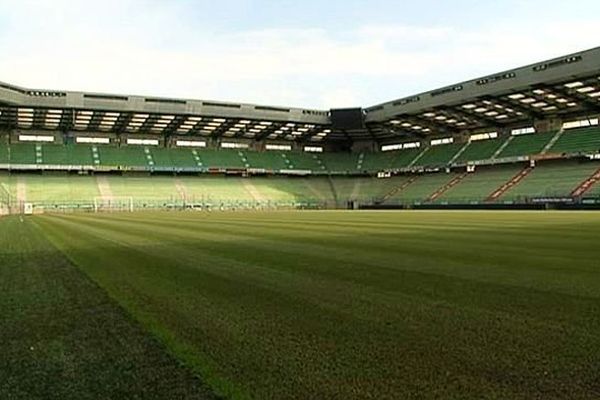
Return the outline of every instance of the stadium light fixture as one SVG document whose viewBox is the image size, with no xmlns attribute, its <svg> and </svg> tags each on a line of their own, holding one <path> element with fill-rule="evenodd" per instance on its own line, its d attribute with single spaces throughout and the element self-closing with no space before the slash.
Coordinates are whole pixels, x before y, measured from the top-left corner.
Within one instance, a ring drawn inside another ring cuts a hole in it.
<svg viewBox="0 0 600 400">
<path fill-rule="evenodd" d="M 577 92 L 582 93 L 587 93 L 592 92 L 596 90 L 594 87 L 590 86 L 585 86 L 587 87 L 584 87 L 577 89 Z"/>
<path fill-rule="evenodd" d="M 475 104 L 466 104 L 461 107 L 468 110 L 469 109 L 473 109 L 477 107 Z"/>
<path fill-rule="evenodd" d="M 521 93 L 517 93 L 509 96 L 510 99 L 515 100 L 519 100 L 525 98 L 525 95 Z"/>
<path fill-rule="evenodd" d="M 564 86 L 570 89 L 571 89 L 583 86 L 584 85 L 583 82 L 577 81 L 575 82 L 573 82 L 565 84 Z"/>
</svg>

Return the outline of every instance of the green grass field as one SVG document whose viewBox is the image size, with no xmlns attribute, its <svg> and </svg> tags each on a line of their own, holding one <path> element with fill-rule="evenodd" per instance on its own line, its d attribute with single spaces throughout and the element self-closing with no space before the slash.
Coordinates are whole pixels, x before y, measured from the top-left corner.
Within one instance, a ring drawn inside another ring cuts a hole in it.
<svg viewBox="0 0 600 400">
<path fill-rule="evenodd" d="M 151 213 L 51 216 L 0 219 L 0 352 L 0 398 L 135 398 L 213 398 L 206 387 L 229 399 L 600 399 L 600 213 L 508 212 L 323 212 Z"/>
</svg>

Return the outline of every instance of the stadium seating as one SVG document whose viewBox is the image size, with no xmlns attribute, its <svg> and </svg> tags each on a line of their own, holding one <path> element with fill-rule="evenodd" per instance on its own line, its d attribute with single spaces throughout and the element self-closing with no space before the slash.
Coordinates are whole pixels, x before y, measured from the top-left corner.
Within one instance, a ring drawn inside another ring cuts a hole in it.
<svg viewBox="0 0 600 400">
<path fill-rule="evenodd" d="M 512 139 L 499 155 L 498 158 L 525 156 L 527 156 L 541 153 L 544 148 L 550 141 L 554 137 L 555 133 L 547 133 L 543 134 L 535 133 L 534 134 L 530 134 L 514 136 Z"/>
<path fill-rule="evenodd" d="M 93 199 L 99 195 L 98 189 L 95 180 L 91 177 L 87 177 L 68 175 L 35 175 L 23 174 L 18 176 L 18 180 L 25 185 L 26 191 L 26 201 L 38 205 L 87 202 L 93 202 Z"/>
<path fill-rule="evenodd" d="M 360 153 L 357 168 L 361 171 L 374 172 L 392 169 L 392 165 L 396 157 L 395 152 L 374 152 L 370 153 Z"/>
<path fill-rule="evenodd" d="M 586 197 L 600 197 L 600 181 L 598 182 L 596 182 L 585 194 Z"/>
<path fill-rule="evenodd" d="M 411 184 L 403 190 L 395 194 L 389 199 L 388 198 L 387 203 L 394 204 L 398 203 L 405 204 L 420 203 L 424 202 L 437 190 L 459 175 L 455 173 L 433 173 L 431 174 L 424 174 L 420 176 Z"/>
<path fill-rule="evenodd" d="M 200 158 L 195 150 L 179 148 L 171 148 L 166 150 L 169 156 L 171 163 L 170 165 L 175 168 L 188 169 L 197 168 L 203 165 Z"/>
<path fill-rule="evenodd" d="M 39 145 L 28 143 L 17 143 L 10 146 L 10 164 L 37 164 L 39 160 L 41 164 L 41 154 L 37 151 L 42 147 Z"/>
<path fill-rule="evenodd" d="M 328 171 L 332 172 L 355 173 L 359 172 L 358 167 L 358 159 L 359 155 L 351 153 L 321 153 L 319 156 Z"/>
<path fill-rule="evenodd" d="M 8 164 L 9 162 L 9 148 L 8 144 L 3 141 L 0 141 L 0 164 Z"/>
<path fill-rule="evenodd" d="M 206 168 L 246 168 L 248 164 L 243 161 L 243 153 L 236 150 L 220 149 L 197 149 L 196 153 L 202 166 Z"/>
<path fill-rule="evenodd" d="M 325 171 L 325 167 L 320 159 L 317 154 L 313 153 L 299 152 L 287 152 L 282 155 L 289 161 L 289 165 L 291 169 L 300 170 L 309 170 L 315 172 L 321 172 Z"/>
<path fill-rule="evenodd" d="M 506 192 L 501 198 L 501 200 L 514 200 L 535 197 L 560 197 L 569 196 L 573 190 L 599 168 L 598 163 L 587 162 L 583 163 L 575 161 L 541 163 L 526 177 L 516 186 Z"/>
<path fill-rule="evenodd" d="M 149 149 L 153 166 L 155 170 L 175 170 L 176 168 L 172 159 L 171 160 L 169 149 L 162 147 L 154 147 Z"/>
<path fill-rule="evenodd" d="M 138 201 L 157 200 L 173 200 L 178 197 L 178 193 L 176 189 L 175 179 L 171 177 L 153 176 L 108 176 L 105 178 L 108 183 L 113 196 L 118 197 L 130 197 L 134 198 Z"/>
<path fill-rule="evenodd" d="M 360 177 L 358 178 L 344 177 L 336 177 L 332 178 L 333 185 L 336 191 L 337 197 L 340 202 L 357 201 L 364 203 L 369 203 L 383 198 L 388 193 L 408 180 L 409 176 L 398 176 L 384 179 Z"/>
<path fill-rule="evenodd" d="M 424 150 L 419 148 L 415 149 L 408 149 L 397 151 L 389 152 L 395 156 L 392 162 L 391 167 L 393 170 L 397 170 L 409 167 L 410 165 Z"/>
<path fill-rule="evenodd" d="M 289 162 L 286 158 L 282 156 L 281 152 L 270 151 L 260 152 L 250 151 L 241 152 L 246 161 L 246 165 L 251 168 L 255 168 L 269 170 L 274 171 L 290 169 L 289 166 Z"/>
<path fill-rule="evenodd" d="M 492 159 L 501 148 L 498 158 L 524 156 L 538 154 L 550 143 L 555 133 L 522 135 L 504 138 L 477 141 L 467 144 L 459 143 L 387 152 L 337 153 L 310 153 L 291 151 L 263 151 L 197 148 L 177 148 L 130 146 L 117 147 L 104 145 L 94 146 L 75 144 L 62 145 L 26 143 L 0 144 L 0 164 L 23 165 L 34 165 L 97 166 L 154 170 L 159 171 L 193 171 L 212 168 L 229 168 L 233 169 L 252 168 L 274 171 L 289 170 L 304 170 L 316 173 L 342 173 L 349 174 L 374 173 L 385 170 L 400 170 L 411 166 L 420 167 L 443 167 L 450 163 L 459 164 Z M 596 152 L 600 150 L 600 129 L 596 127 L 565 131 L 548 151 L 552 153 L 577 153 Z"/>
<path fill-rule="evenodd" d="M 92 146 L 82 145 L 67 145 L 67 156 L 70 161 L 70 165 L 84 165 L 88 166 L 95 165 L 93 154 L 94 154 Z M 44 157 L 44 161 L 46 164 L 45 155 Z"/>
<path fill-rule="evenodd" d="M 520 165 L 508 165 L 504 166 L 485 167 L 479 167 L 476 172 L 468 175 L 457 185 L 449 189 L 436 200 L 437 203 L 442 203 L 463 204 L 478 203 L 484 200 L 491 194 L 524 168 Z"/>
<path fill-rule="evenodd" d="M 586 128 L 565 131 L 562 135 L 551 148 L 549 152 L 558 153 L 579 153 L 594 152 L 596 153 L 600 152 L 600 130 L 598 127 Z"/>
<path fill-rule="evenodd" d="M 433 146 L 415 163 L 415 166 L 430 167 L 436 167 L 443 166 L 447 165 L 462 147 L 464 147 L 464 143 L 459 143 L 455 144 L 452 144 Z"/>
<path fill-rule="evenodd" d="M 496 152 L 502 145 L 506 140 L 505 138 L 501 138 L 497 139 L 492 139 L 476 141 L 471 142 L 465 150 L 455 161 L 455 163 L 465 163 L 469 161 L 475 161 L 486 160 L 491 159 Z"/>
<path fill-rule="evenodd" d="M 61 165 L 73 165 L 73 162 L 67 149 L 67 146 L 63 145 L 42 145 L 42 164 Z"/>
</svg>

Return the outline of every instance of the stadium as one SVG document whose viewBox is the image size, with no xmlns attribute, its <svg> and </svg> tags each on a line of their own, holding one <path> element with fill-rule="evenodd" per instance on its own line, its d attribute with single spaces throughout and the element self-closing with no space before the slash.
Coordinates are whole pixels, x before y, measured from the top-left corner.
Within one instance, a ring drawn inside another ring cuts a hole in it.
<svg viewBox="0 0 600 400">
<path fill-rule="evenodd" d="M 600 46 L 373 105 L 325 109 L 113 93 L 28 88 L 0 81 L 0 338 L 0 399 L 600 399 L 600 266 L 597 240 L 600 230 Z"/>
<path fill-rule="evenodd" d="M 599 203 L 600 181 L 600 129 L 598 125 L 600 90 L 600 49 L 593 49 L 366 108 L 318 110 L 180 99 L 28 89 L 0 83 L 0 122 L 3 129 L 0 158 L 5 210 L 21 212 L 27 207 L 29 212 L 153 208 L 215 208 L 219 209 L 296 208 L 432 208 L 455 207 L 470 208 L 593 208 Z"/>
</svg>

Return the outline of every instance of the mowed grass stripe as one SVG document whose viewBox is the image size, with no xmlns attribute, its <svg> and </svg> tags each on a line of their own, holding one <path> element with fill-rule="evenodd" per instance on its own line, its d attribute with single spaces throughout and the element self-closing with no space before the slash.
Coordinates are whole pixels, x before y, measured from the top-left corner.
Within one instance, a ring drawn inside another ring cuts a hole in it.
<svg viewBox="0 0 600 400">
<path fill-rule="evenodd" d="M 484 273 L 468 254 L 478 251 L 478 234 L 470 239 L 470 248 L 458 253 L 465 258 L 451 260 L 450 264 L 464 264 L 460 274 L 473 271 L 474 279 L 466 279 L 427 258 L 427 251 L 438 246 L 445 253 L 444 240 L 456 247 L 455 230 L 445 230 L 402 245 L 415 228 L 403 230 L 404 221 L 417 226 L 414 214 L 318 213 L 238 214 L 195 215 L 168 213 L 93 217 L 41 218 L 38 222 L 79 265 L 173 349 L 218 387 L 236 398 L 423 398 L 558 398 L 585 398 L 598 393 L 598 307 L 597 298 L 587 296 L 597 290 L 597 276 L 569 289 L 569 294 L 554 290 L 554 278 L 541 278 L 540 266 L 529 267 L 530 257 L 523 257 L 517 270 L 523 278 L 531 268 L 534 277 L 525 287 L 494 281 L 494 271 Z M 393 231 L 381 235 L 338 226 L 328 227 L 327 219 L 349 225 L 355 219 L 381 223 Z M 429 270 L 419 271 L 418 256 L 403 258 L 408 246 L 416 246 Z M 565 245 L 580 245 L 574 216 Z M 466 224 L 469 214 L 446 216 L 445 225 Z M 370 251 L 370 246 L 386 239 L 390 243 L 386 253 Z M 503 279 L 509 272 L 499 259 L 491 263 Z M 524 237 L 536 228 L 536 217 L 529 217 Z M 568 225 L 568 218 L 548 214 L 558 225 Z M 301 221 L 313 231 L 296 233 L 296 225 Z M 257 222 L 257 229 L 246 228 L 253 217 Z M 275 220 L 270 234 L 264 220 Z M 392 220 L 399 226 L 394 240 Z M 538 225 L 548 227 L 547 219 Z"/>
<path fill-rule="evenodd" d="M 157 399 L 172 398 L 215 399 L 211 391 L 198 380 L 192 372 L 185 368 L 135 322 L 93 282 L 70 263 L 42 234 L 30 221 L 14 217 L 0 219 L 0 314 L 2 321 L 0 329 L 0 399 L 70 399 L 131 398 Z"/>
<path fill-rule="evenodd" d="M 96 224 L 126 224 L 132 228 L 139 225 L 143 232 L 158 224 L 164 232 L 167 227 L 174 227 L 176 231 L 163 235 L 167 241 L 169 236 L 187 228 L 185 236 L 200 235 L 203 240 L 242 240 L 242 247 L 249 239 L 255 247 L 264 244 L 267 251 L 284 243 L 280 251 L 295 251 L 296 245 L 313 247 L 300 249 L 308 254 L 316 253 L 335 254 L 341 264 L 364 259 L 368 264 L 375 263 L 381 268 L 388 268 L 426 272 L 519 286 L 530 286 L 538 290 L 556 290 L 571 294 L 598 297 L 600 293 L 595 289 L 599 283 L 597 256 L 588 250 L 595 246 L 595 234 L 581 229 L 581 221 L 598 220 L 598 214 L 578 214 L 577 223 L 567 229 L 561 224 L 544 228 L 543 235 L 531 230 L 540 221 L 546 226 L 546 218 L 564 220 L 564 214 L 518 214 L 521 220 L 530 221 L 521 230 L 508 232 L 501 230 L 492 234 L 486 230 L 456 231 L 439 231 L 436 227 L 405 228 L 405 218 L 413 215 L 405 213 L 397 218 L 396 231 L 383 231 L 360 229 L 352 231 L 331 227 L 322 221 L 317 225 L 302 224 L 299 228 L 291 220 L 286 228 L 261 227 L 261 222 L 251 229 L 244 229 L 235 225 L 239 218 L 236 214 L 228 224 L 217 218 L 215 222 L 201 215 L 202 229 L 198 229 L 198 220 L 187 221 L 169 213 L 169 220 L 147 221 L 145 217 L 124 219 L 120 217 L 100 218 L 76 216 L 77 219 L 86 218 Z M 450 221 L 459 221 L 463 225 L 465 219 L 452 212 Z M 563 239 L 567 234 L 570 238 L 569 251 L 565 251 Z M 356 248 L 365 247 L 367 242 L 369 247 L 369 252 L 355 252 Z M 268 214 L 254 214 L 259 221 Z M 469 218 L 481 215 L 465 213 Z M 518 253 L 519 262 L 514 261 Z M 528 265 L 524 270 L 522 264 Z"/>
</svg>

